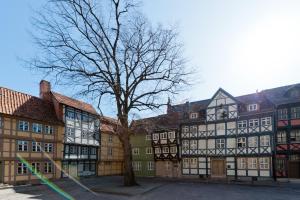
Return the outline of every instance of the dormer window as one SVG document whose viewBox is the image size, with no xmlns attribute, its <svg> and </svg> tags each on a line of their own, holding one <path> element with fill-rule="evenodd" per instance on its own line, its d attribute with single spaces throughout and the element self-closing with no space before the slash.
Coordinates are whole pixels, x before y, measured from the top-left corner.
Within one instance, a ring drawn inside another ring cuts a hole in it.
<svg viewBox="0 0 300 200">
<path fill-rule="evenodd" d="M 190 113 L 190 119 L 194 119 L 198 118 L 198 113 L 194 112 L 192 113 Z"/>
<path fill-rule="evenodd" d="M 248 107 L 248 111 L 254 111 L 258 110 L 258 104 L 249 104 Z"/>
</svg>

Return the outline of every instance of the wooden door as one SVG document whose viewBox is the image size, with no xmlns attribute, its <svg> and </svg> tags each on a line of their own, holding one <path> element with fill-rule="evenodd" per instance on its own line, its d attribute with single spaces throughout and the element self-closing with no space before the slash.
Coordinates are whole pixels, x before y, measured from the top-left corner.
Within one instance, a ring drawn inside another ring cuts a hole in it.
<svg viewBox="0 0 300 200">
<path fill-rule="evenodd" d="M 212 176 L 218 177 L 222 177 L 225 176 L 225 160 L 212 160 L 212 166 L 211 170 Z"/>
<path fill-rule="evenodd" d="M 300 161 L 289 161 L 288 164 L 288 177 L 291 178 L 300 178 Z"/>
</svg>

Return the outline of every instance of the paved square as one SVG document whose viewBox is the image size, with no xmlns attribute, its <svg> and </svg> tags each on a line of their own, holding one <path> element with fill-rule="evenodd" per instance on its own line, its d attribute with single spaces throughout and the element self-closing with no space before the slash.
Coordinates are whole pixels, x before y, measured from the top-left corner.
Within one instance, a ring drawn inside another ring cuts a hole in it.
<svg viewBox="0 0 300 200">
<path fill-rule="evenodd" d="M 257 199 L 262 200 L 300 200 L 300 184 L 282 184 L 275 186 L 255 186 L 243 185 L 225 184 L 203 183 L 164 181 L 153 179 L 140 180 L 143 184 L 158 185 L 142 194 L 126 195 L 122 195 L 103 193 L 92 194 L 92 193 L 81 188 L 68 180 L 59 181 L 57 184 L 63 190 L 72 196 L 76 199 L 94 199 L 117 200 L 160 200 L 158 199 L 167 200 L 241 200 L 239 199 L 248 200 L 253 200 Z M 40 185 L 38 186 L 24 187 L 5 189 L 0 189 L 0 199 L 7 200 L 40 199 L 44 200 L 48 199 L 50 200 L 63 199 L 61 196 L 44 185 Z M 90 188 L 99 185 L 99 187 L 107 183 L 117 181 L 117 179 L 103 178 L 100 178 L 81 181 Z"/>
</svg>

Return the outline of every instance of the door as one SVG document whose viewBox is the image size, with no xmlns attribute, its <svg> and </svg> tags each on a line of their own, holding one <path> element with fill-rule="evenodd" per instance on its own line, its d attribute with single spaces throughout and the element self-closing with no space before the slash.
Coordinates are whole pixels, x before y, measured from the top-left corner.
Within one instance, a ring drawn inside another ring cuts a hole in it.
<svg viewBox="0 0 300 200">
<path fill-rule="evenodd" d="M 78 175 L 77 162 L 70 162 L 69 167 L 69 175 L 73 177 L 77 177 Z"/>
<path fill-rule="evenodd" d="M 216 160 L 212 160 L 212 168 L 211 170 L 212 176 L 217 177 L 224 177 L 225 175 L 225 160 L 219 159 L 214 159 Z"/>
<path fill-rule="evenodd" d="M 291 178 L 300 178 L 300 161 L 289 161 L 288 164 L 288 177 Z"/>
</svg>

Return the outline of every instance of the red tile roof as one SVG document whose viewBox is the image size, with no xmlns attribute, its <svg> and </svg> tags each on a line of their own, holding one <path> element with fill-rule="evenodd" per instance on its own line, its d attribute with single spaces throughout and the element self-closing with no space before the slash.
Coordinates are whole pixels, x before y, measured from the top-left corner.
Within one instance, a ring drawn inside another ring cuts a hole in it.
<svg viewBox="0 0 300 200">
<path fill-rule="evenodd" d="M 0 113 L 21 117 L 28 118 L 41 121 L 53 123 L 63 123 L 57 119 L 54 108 L 53 104 L 36 97 L 26 94 L 9 89 L 1 87 L 0 88 Z"/>
<path fill-rule="evenodd" d="M 77 109 L 82 110 L 89 113 L 96 115 L 98 115 L 97 111 L 95 110 L 93 106 L 87 103 L 71 98 L 61 94 L 55 92 L 51 92 L 55 98 L 59 103 L 67 105 L 71 107 L 73 107 Z"/>
<path fill-rule="evenodd" d="M 115 130 L 118 123 L 118 121 L 116 119 L 104 116 L 101 116 L 100 119 L 100 128 L 101 132 L 103 132 L 116 133 Z"/>
</svg>

